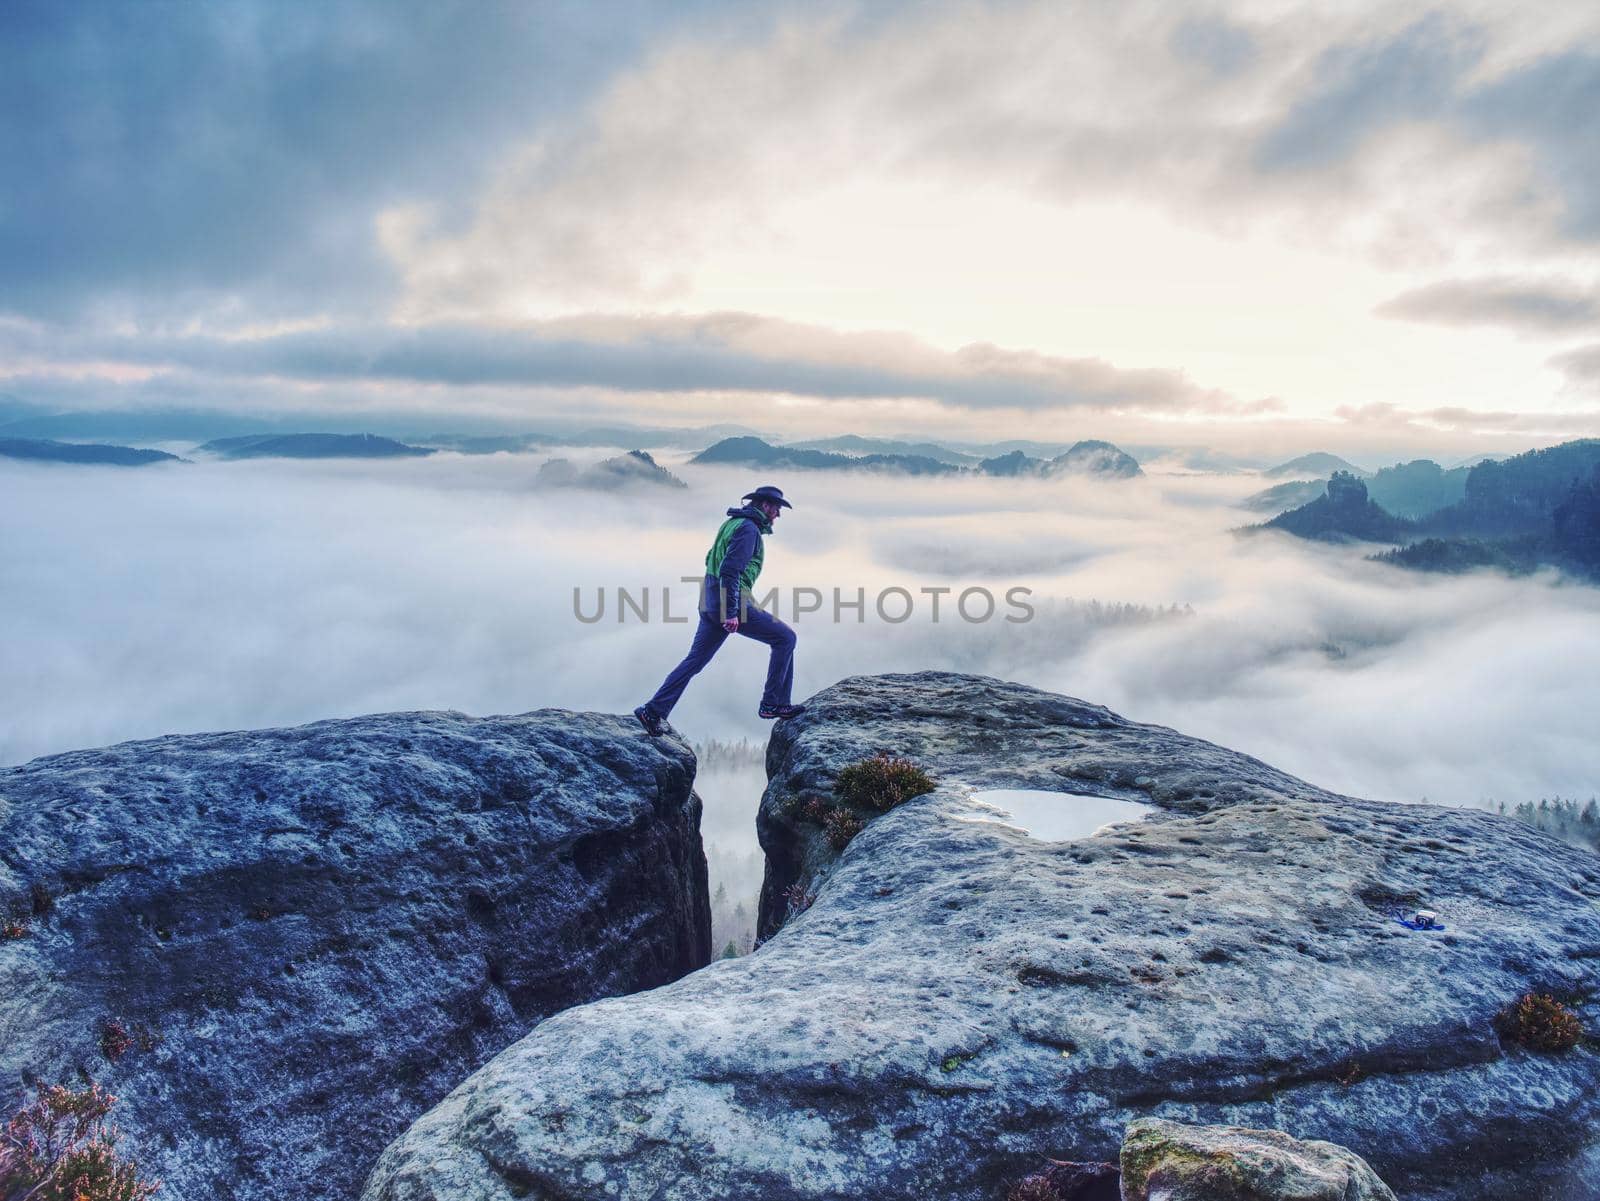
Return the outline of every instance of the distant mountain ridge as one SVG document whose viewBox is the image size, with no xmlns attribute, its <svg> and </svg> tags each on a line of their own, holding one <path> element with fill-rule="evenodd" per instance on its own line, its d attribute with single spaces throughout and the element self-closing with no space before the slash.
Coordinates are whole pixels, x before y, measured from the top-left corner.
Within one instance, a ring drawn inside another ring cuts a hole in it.
<svg viewBox="0 0 1600 1201">
<path fill-rule="evenodd" d="M 0 427 L 38 414 L 41 410 L 36 406 L 24 401 L 10 393 L 0 393 Z"/>
<path fill-rule="evenodd" d="M 350 433 L 350 419 L 332 410 L 291 415 L 247 415 L 223 409 L 164 407 L 65 410 L 29 402 L 11 394 L 0 393 L 0 436 L 26 438 L 55 438 L 76 441 L 196 443 L 251 434 Z M 440 430 L 443 420 L 438 415 L 419 419 L 413 412 L 369 412 L 361 420 L 367 431 L 408 444 L 459 449 L 454 443 L 478 438 L 547 445 L 638 447 L 656 445 L 685 449 L 701 448 L 715 438 L 758 432 L 738 423 L 717 423 L 692 427 L 631 426 L 580 427 L 562 423 L 556 428 L 539 431 L 519 430 L 503 419 L 480 417 L 463 419 L 460 427 L 426 436 L 418 435 L 418 427 Z"/>
<path fill-rule="evenodd" d="M 161 451 L 105 444 L 66 443 L 45 439 L 0 438 L 0 456 L 22 460 L 90 465 L 141 466 L 162 462 L 186 462 L 178 456 Z"/>
<path fill-rule="evenodd" d="M 1031 457 L 1019 450 L 981 461 L 972 466 L 958 465 L 923 455 L 875 453 L 852 455 L 800 446 L 774 445 L 759 438 L 746 436 L 723 439 L 689 461 L 698 464 L 729 464 L 753 467 L 809 470 L 890 471 L 913 475 L 947 475 L 969 474 L 1002 477 L 1045 477 L 1076 474 L 1128 479 L 1143 474 L 1136 460 L 1108 442 L 1089 440 L 1079 442 L 1048 461 Z"/>
<path fill-rule="evenodd" d="M 1600 439 L 1592 438 L 1571 441 L 1504 459 L 1480 463 L 1469 470 L 1462 499 L 1456 504 L 1433 515 L 1425 525 L 1430 533 L 1484 537 L 1506 537 L 1541 532 L 1578 485 L 1587 481 L 1600 464 Z"/>
<path fill-rule="evenodd" d="M 1305 479 L 1324 478 L 1337 471 L 1342 471 L 1359 478 L 1366 478 L 1372 474 L 1340 457 L 1327 452 L 1311 452 L 1268 469 L 1262 473 L 1266 477 L 1279 479 L 1289 477 Z"/>
<path fill-rule="evenodd" d="M 368 458 L 421 457 L 435 453 L 434 449 L 411 446 L 386 437 L 370 434 L 352 434 L 299 433 L 295 434 L 257 434 L 215 439 L 197 447 L 196 451 L 230 459 L 275 457 L 286 458 L 333 458 L 337 457 Z"/>
<path fill-rule="evenodd" d="M 643 484 L 683 489 L 688 485 L 671 472 L 661 467 L 648 452 L 636 449 L 591 465 L 580 467 L 563 458 L 550 459 L 540 467 L 535 483 L 542 487 L 572 487 L 611 491 L 633 484 Z"/>
<path fill-rule="evenodd" d="M 1422 570 L 1454 572 L 1487 565 L 1520 572 L 1548 565 L 1600 580 L 1600 439 L 1581 439 L 1499 460 L 1483 461 L 1468 471 L 1462 500 L 1413 521 L 1388 512 L 1369 497 L 1368 484 L 1343 471 L 1331 476 L 1324 496 L 1251 529 L 1279 529 L 1303 538 L 1327 541 L 1367 540 L 1402 544 L 1376 558 L 1392 564 Z M 1454 474 L 1439 471 L 1440 480 Z"/>
<path fill-rule="evenodd" d="M 786 448 L 816 450 L 853 455 L 905 455 L 927 458 L 956 466 L 977 464 L 980 456 L 931 442 L 913 442 L 848 434 L 833 437 L 784 443 Z"/>
<path fill-rule="evenodd" d="M 1365 480 L 1371 497 L 1387 510 L 1399 516 L 1419 519 L 1457 503 L 1465 496 L 1470 468 L 1460 467 L 1446 470 L 1432 460 L 1420 459 L 1383 468 Z"/>
<path fill-rule="evenodd" d="M 499 453 L 523 453 L 535 450 L 542 444 L 551 441 L 542 435 L 532 434 L 498 435 L 438 434 L 404 439 L 408 444 L 472 455 L 483 455 Z"/>
<path fill-rule="evenodd" d="M 1422 459 L 1386 467 L 1365 478 L 1365 485 L 1372 500 L 1391 513 L 1405 518 L 1418 519 L 1457 503 L 1464 497 L 1469 468 L 1459 467 L 1447 471 L 1431 460 Z M 1315 501 L 1326 489 L 1321 480 L 1294 480 L 1278 484 L 1246 497 L 1240 506 L 1254 511 L 1280 513 Z"/>
<path fill-rule="evenodd" d="M 752 435 L 723 439 L 692 458 L 689 462 L 697 464 L 724 464 L 756 467 L 810 470 L 869 470 L 892 471 L 913 475 L 953 475 L 963 470 L 958 466 L 925 456 L 898 454 L 869 454 L 857 456 L 800 447 L 776 446 Z"/>
<path fill-rule="evenodd" d="M 1280 514 L 1313 502 L 1326 491 L 1326 480 L 1289 480 L 1251 494 L 1239 502 L 1239 506 L 1254 512 Z"/>
</svg>

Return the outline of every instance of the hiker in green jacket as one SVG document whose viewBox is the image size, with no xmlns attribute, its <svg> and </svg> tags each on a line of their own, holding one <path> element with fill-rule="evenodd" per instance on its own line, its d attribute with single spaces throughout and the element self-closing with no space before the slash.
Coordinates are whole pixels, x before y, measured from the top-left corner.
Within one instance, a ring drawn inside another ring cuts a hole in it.
<svg viewBox="0 0 1600 1201">
<path fill-rule="evenodd" d="M 668 717 L 691 678 L 707 665 L 730 633 L 738 633 L 768 644 L 771 650 L 765 687 L 758 712 L 763 719 L 796 717 L 806 706 L 790 704 L 796 636 L 793 629 L 774 616 L 747 604 L 748 594 L 761 570 L 763 555 L 762 535 L 773 533 L 773 523 L 784 508 L 793 508 L 779 489 L 768 484 L 744 496 L 745 507 L 729 509 L 707 555 L 699 605 L 699 619 L 690 650 L 649 701 L 632 711 L 651 736 L 664 733 Z"/>
</svg>

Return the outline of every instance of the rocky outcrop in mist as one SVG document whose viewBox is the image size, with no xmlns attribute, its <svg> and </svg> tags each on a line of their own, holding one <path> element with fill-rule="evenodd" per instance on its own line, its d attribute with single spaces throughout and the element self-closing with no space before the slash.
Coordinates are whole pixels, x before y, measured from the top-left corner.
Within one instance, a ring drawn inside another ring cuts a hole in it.
<svg viewBox="0 0 1600 1201">
<path fill-rule="evenodd" d="M 691 751 L 677 739 L 649 740 L 631 718 L 543 710 L 518 716 L 475 718 L 452 712 L 395 713 L 271 730 L 170 737 L 42 758 L 0 774 L 0 1100 L 9 1115 L 29 1082 L 99 1081 L 120 1097 L 115 1115 L 128 1150 L 165 1183 L 161 1198 L 353 1197 L 384 1145 L 474 1069 L 551 1013 L 601 997 L 665 984 L 709 960 L 709 908 Z"/>
<path fill-rule="evenodd" d="M 1600 861 L 1493 814 L 1362 800 L 1331 794 L 1243 755 L 1079 701 L 986 677 L 929 672 L 847 679 L 812 698 L 803 717 L 779 724 L 769 748 L 759 831 L 770 862 L 762 919 L 775 933 L 750 957 L 718 962 L 660 990 L 583 1005 L 551 1018 L 464 1083 L 384 1153 L 365 1191 L 366 1201 L 815 1199 L 988 1201 L 1050 1159 L 1114 1160 L 1128 1124 L 1146 1117 L 1273 1130 L 1347 1146 L 1408 1201 L 1478 1201 L 1509 1196 L 1575 1199 L 1600 1194 L 1600 1057 L 1589 1044 L 1546 1054 L 1508 1040 L 1497 1021 L 1504 1007 L 1532 989 L 1565 997 L 1591 1031 L 1600 1017 Z M 1011 826 L 973 820 L 973 788 L 1021 787 L 1140 800 L 1158 808 L 1149 820 L 1068 842 L 1042 842 Z M 839 804 L 832 788 L 843 768 L 881 749 L 912 757 L 936 777 L 936 789 L 873 819 L 840 850 L 816 812 Z M 1409 929 L 1394 914 L 1424 904 L 1438 911 L 1445 929 Z"/>
<path fill-rule="evenodd" d="M 624 454 L 581 467 L 564 458 L 550 459 L 542 465 L 535 480 L 538 487 L 569 487 L 608 491 L 618 490 L 636 484 L 644 484 L 683 489 L 688 486 L 673 473 L 660 466 L 648 452 L 635 449 Z"/>
<path fill-rule="evenodd" d="M 1329 478 L 1322 496 L 1298 508 L 1280 514 L 1263 525 L 1251 528 L 1281 530 L 1301 538 L 1330 542 L 1368 541 L 1379 542 L 1395 542 L 1414 536 L 1415 524 L 1393 516 L 1370 498 L 1366 484 L 1358 477 L 1348 472 L 1336 471 Z"/>
</svg>

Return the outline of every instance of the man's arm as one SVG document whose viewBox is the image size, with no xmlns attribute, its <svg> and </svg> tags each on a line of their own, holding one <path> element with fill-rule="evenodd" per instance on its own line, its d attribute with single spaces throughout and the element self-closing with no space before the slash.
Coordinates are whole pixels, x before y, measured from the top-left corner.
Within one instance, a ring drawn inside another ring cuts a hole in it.
<svg viewBox="0 0 1600 1201">
<path fill-rule="evenodd" d="M 718 620 L 725 621 L 738 619 L 741 611 L 741 588 L 740 577 L 753 555 L 757 544 L 758 534 L 755 524 L 747 519 L 739 525 L 731 536 L 719 570 L 719 591 L 722 609 Z"/>
</svg>

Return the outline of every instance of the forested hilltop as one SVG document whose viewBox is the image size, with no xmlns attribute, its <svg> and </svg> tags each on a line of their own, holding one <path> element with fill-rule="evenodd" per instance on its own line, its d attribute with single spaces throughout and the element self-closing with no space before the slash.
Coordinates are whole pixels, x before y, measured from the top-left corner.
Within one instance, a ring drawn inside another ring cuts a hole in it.
<svg viewBox="0 0 1600 1201">
<path fill-rule="evenodd" d="M 1585 804 L 1575 799 L 1541 799 L 1538 803 L 1523 802 L 1510 809 L 1502 802 L 1497 810 L 1500 814 L 1514 817 L 1528 825 L 1572 843 L 1600 853 L 1600 799 L 1591 797 Z"/>
<path fill-rule="evenodd" d="M 1487 566 L 1518 572 L 1551 565 L 1587 578 L 1600 579 L 1600 439 L 1582 439 L 1496 461 L 1479 462 L 1466 474 L 1464 494 L 1458 502 L 1415 518 L 1396 515 L 1371 498 L 1368 483 L 1348 472 L 1334 471 L 1322 495 L 1253 529 L 1277 529 L 1304 538 L 1323 541 L 1380 541 L 1400 544 L 1376 559 L 1416 570 L 1458 571 Z"/>
</svg>

